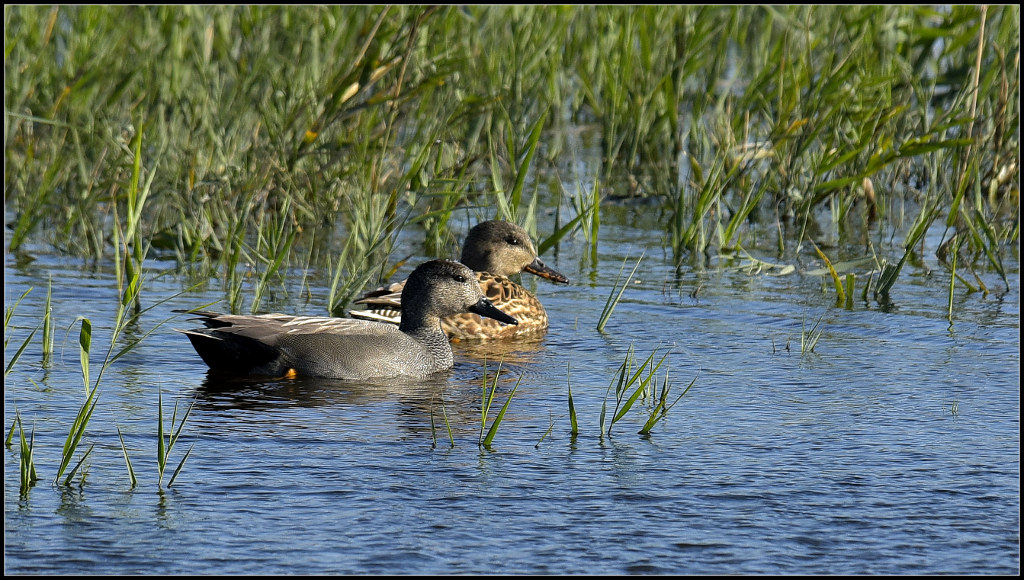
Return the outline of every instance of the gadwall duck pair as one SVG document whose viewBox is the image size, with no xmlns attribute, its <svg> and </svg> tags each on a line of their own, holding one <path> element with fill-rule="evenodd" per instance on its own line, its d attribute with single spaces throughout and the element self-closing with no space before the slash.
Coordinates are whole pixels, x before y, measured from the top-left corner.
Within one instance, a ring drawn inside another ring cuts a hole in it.
<svg viewBox="0 0 1024 580">
<path fill-rule="evenodd" d="M 435 259 L 416 268 L 407 280 L 373 291 L 356 302 L 372 306 L 368 310 L 351 312 L 352 318 L 302 317 L 279 314 L 233 315 L 201 311 L 191 312 L 200 317 L 206 328 L 184 331 L 203 360 L 215 371 L 233 374 L 272 376 L 308 376 L 347 379 L 388 378 L 402 376 L 421 378 L 453 367 L 453 355 L 448 338 L 504 338 L 537 332 L 548 328 L 548 315 L 536 297 L 507 276 L 526 271 L 560 283 L 569 283 L 567 277 L 541 263 L 527 233 L 517 225 L 501 221 L 486 221 L 472 228 L 465 242 L 461 263 Z"/>
<path fill-rule="evenodd" d="M 473 270 L 483 293 L 497 308 L 518 320 L 518 325 L 510 326 L 470 313 L 461 313 L 441 319 L 441 326 L 451 339 L 502 339 L 535 334 L 548 328 L 548 315 L 537 297 L 508 277 L 513 275 L 527 272 L 558 283 L 569 284 L 568 278 L 546 265 L 540 260 L 527 232 L 519 226 L 509 222 L 494 220 L 479 223 L 468 232 L 459 261 Z M 354 303 L 367 306 L 366 310 L 352 310 L 348 314 L 354 318 L 398 324 L 403 312 L 402 292 L 407 281 L 401 281 L 368 293 Z"/>
<path fill-rule="evenodd" d="M 191 312 L 201 318 L 206 328 L 183 330 L 202 359 L 215 371 L 239 375 L 320 377 L 342 379 L 391 378 L 401 376 L 423 378 L 453 367 L 453 357 L 450 342 L 440 325 L 441 318 L 464 312 L 473 312 L 514 326 L 518 320 L 500 311 L 483 295 L 474 272 L 461 263 L 445 260 L 433 260 L 418 266 L 408 278 L 402 295 L 403 313 L 399 325 L 355 319 L 297 316 L 278 314 L 250 315 L 233 315 L 202 311 Z"/>
</svg>

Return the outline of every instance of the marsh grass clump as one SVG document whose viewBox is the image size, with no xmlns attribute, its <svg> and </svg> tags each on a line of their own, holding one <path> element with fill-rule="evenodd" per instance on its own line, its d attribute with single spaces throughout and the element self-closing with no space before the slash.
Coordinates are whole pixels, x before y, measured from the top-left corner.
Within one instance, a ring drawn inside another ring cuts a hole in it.
<svg viewBox="0 0 1024 580">
<path fill-rule="evenodd" d="M 827 312 L 823 312 L 808 330 L 805 319 L 801 324 L 800 351 L 801 355 L 812 353 L 817 345 L 822 335 L 824 328 L 822 321 Z"/>
<path fill-rule="evenodd" d="M 162 407 L 162 392 L 158 392 L 157 450 L 158 484 L 162 485 L 162 481 L 169 457 L 194 406 L 194 400 L 186 409 L 176 427 L 175 423 L 177 419 L 178 406 L 176 401 L 170 423 L 170 430 L 165 431 Z M 185 453 L 173 473 L 167 485 L 171 487 L 183 467 L 193 448 L 194 442 Z M 130 463 L 128 469 L 131 473 Z M 134 474 L 131 478 L 134 482 Z M 126 459 L 128 453 L 125 451 Z"/>
<path fill-rule="evenodd" d="M 10 430 L 5 442 L 7 449 L 11 448 L 15 429 L 19 436 L 19 452 L 20 492 L 23 498 L 28 492 L 39 480 L 33 456 L 35 441 L 35 431 L 34 427 L 27 440 L 19 410 L 15 409 L 15 421 Z"/>
<path fill-rule="evenodd" d="M 656 384 L 656 373 L 668 356 L 667 352 L 654 364 L 656 351 L 651 353 L 643 363 L 636 365 L 636 358 L 632 342 L 616 375 L 609 384 L 602 406 L 599 421 L 601 435 L 611 436 L 615 423 L 622 419 L 640 397 L 649 393 L 648 389 L 652 382 Z M 614 385 L 615 403 L 609 423 L 605 424 L 608 394 L 612 391 Z M 637 385 L 631 395 L 629 389 L 635 384 Z M 663 393 L 667 394 L 667 382 Z M 644 429 L 649 432 L 649 428 L 645 425 Z"/>
<path fill-rule="evenodd" d="M 451 448 L 455 448 L 455 443 L 451 425 L 447 413 L 443 398 L 443 395 L 440 400 L 441 410 L 450 444 Z M 437 444 L 437 439 L 433 405 L 430 406 L 430 416 L 432 440 L 432 448 L 436 448 Z"/>
<path fill-rule="evenodd" d="M 158 390 L 156 459 L 157 467 L 157 485 L 162 487 L 164 474 L 168 464 L 168 459 L 195 404 L 195 399 L 191 402 L 178 422 L 177 418 L 178 406 L 176 401 L 173 410 L 169 429 L 165 429 L 162 401 L 162 390 Z M 116 428 L 130 483 L 132 490 L 139 484 L 121 429 Z M 194 442 L 182 457 L 166 486 L 171 487 L 182 469 L 194 446 Z"/>
<path fill-rule="evenodd" d="M 124 261 L 115 260 L 116 272 L 120 293 L 109 345 L 97 375 L 93 378 L 91 360 L 94 327 L 90 318 L 79 315 L 74 322 L 80 323 L 78 338 L 80 371 L 82 376 L 85 398 L 70 426 L 61 451 L 61 457 L 53 483 L 67 486 L 71 484 L 76 474 L 81 472 L 83 481 L 86 461 L 95 448 L 94 442 L 82 453 L 78 453 L 99 400 L 100 387 L 104 373 L 114 362 L 135 348 L 147 336 L 163 324 L 159 324 L 141 336 L 135 336 L 119 349 L 121 335 L 125 329 L 151 308 L 157 307 L 171 298 L 162 300 L 144 310 L 140 306 L 139 297 L 143 286 L 142 265 L 146 250 L 127 250 L 142 247 L 141 240 L 136 236 L 141 199 L 128 205 L 136 217 L 130 219 L 128 231 L 120 231 L 120 222 L 114 220 L 114 234 L 121 243 L 115 245 L 115 255 L 120 255 L 123 248 Z M 45 365 L 53 349 L 53 329 L 55 325 L 52 315 L 51 292 L 48 288 L 41 325 L 43 329 L 43 361 Z M 34 485 L 38 478 L 32 456 L 34 435 L 26 442 L 22 431 L 21 459 L 23 470 L 27 470 L 28 476 L 23 475 L 22 487 Z M 31 332 L 5 368 L 5 376 L 9 374 L 40 326 L 38 325 Z M 27 289 L 14 305 L 5 309 L 5 349 L 7 345 L 7 331 L 16 308 L 31 289 Z M 133 488 L 137 482 L 118 427 L 118 431 Z M 16 424 L 21 433 L 21 418 L 18 410 Z M 7 440 L 9 446 L 14 427 Z"/>
<path fill-rule="evenodd" d="M 410 223 L 422 225 L 429 250 L 440 251 L 449 240 L 452 212 L 488 208 L 528 225 L 540 202 L 530 195 L 530 181 L 566 154 L 566 133 L 576 125 L 597 127 L 603 162 L 590 178 L 622 197 L 650 197 L 671 215 L 665 238 L 677 263 L 738 250 L 775 231 L 780 252 L 802 251 L 824 226 L 850 239 L 891 218 L 905 200 L 922 204 L 923 224 L 946 218 L 947 236 L 965 235 L 959 265 L 991 267 L 1005 279 L 1003 257 L 1019 236 L 1019 7 L 1009 6 L 25 6 L 5 8 L 5 71 L 6 112 L 5 201 L 13 216 L 7 250 L 16 254 L 40 243 L 88 259 L 108 258 L 122 245 L 132 269 L 151 251 L 172 256 L 197 279 L 220 280 L 233 311 L 260 308 L 268 292 L 298 292 L 290 271 L 328 268 L 365 285 L 390 257 L 391 241 Z M 574 203 L 580 220 L 571 225 L 596 249 L 601 191 Z M 887 256 L 879 295 L 897 281 L 902 255 Z M 339 312 L 353 291 L 336 285 L 328 311 Z M 354 234 L 362 241 L 339 261 L 338 249 Z M 120 222 L 122 235 L 109 236 L 109 221 Z"/>
</svg>

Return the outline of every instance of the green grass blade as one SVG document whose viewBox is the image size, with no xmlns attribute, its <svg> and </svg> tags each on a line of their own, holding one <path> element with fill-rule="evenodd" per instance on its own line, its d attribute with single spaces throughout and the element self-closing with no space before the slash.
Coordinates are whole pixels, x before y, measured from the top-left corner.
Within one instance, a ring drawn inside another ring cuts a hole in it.
<svg viewBox="0 0 1024 580">
<path fill-rule="evenodd" d="M 5 307 L 5 318 L 4 322 L 5 328 L 5 332 L 8 327 L 12 318 L 14 313 L 21 302 L 27 295 L 33 289 L 30 287 L 25 290 L 15 302 L 11 307 Z M 6 337 L 5 339 L 5 346 L 6 344 Z"/>
<path fill-rule="evenodd" d="M 819 340 L 822 334 L 824 329 L 821 325 L 822 320 L 827 311 L 825 311 L 819 317 L 808 333 L 804 330 L 804 323 L 802 323 L 801 344 L 801 354 L 813 352 L 815 347 Z"/>
<path fill-rule="evenodd" d="M 499 363 L 489 390 L 487 385 L 486 362 L 484 366 L 482 399 L 481 412 L 481 423 L 480 434 L 482 439 L 486 425 L 490 407 L 493 401 L 500 375 L 501 367 L 503 363 L 503 358 Z"/>
<path fill-rule="evenodd" d="M 1000 275 L 1008 292 L 1010 285 L 999 253 L 997 252 L 998 244 L 995 233 L 991 225 L 985 219 L 979 210 L 975 209 L 974 216 L 979 228 L 984 234 L 985 239 L 988 243 L 983 245 L 984 252 L 990 263 Z"/>
<path fill-rule="evenodd" d="M 535 153 L 547 115 L 546 111 L 539 116 L 539 117 L 532 127 L 531 132 L 525 147 L 525 152 L 519 165 L 516 177 L 510 196 L 510 205 L 513 211 L 517 212 L 521 202 L 522 192 L 525 182 L 528 170 Z"/>
<path fill-rule="evenodd" d="M 166 455 L 163 423 L 162 404 L 162 390 L 158 388 L 158 422 L 157 427 L 158 431 L 157 454 L 158 478 L 158 485 L 162 483 L 162 479 L 165 468 L 167 455 Z"/>
<path fill-rule="evenodd" d="M 173 473 L 168 483 L 168 489 L 172 486 L 177 477 L 191 453 L 191 452 L 194 447 L 195 443 L 193 443 L 186 452 Z"/>
<path fill-rule="evenodd" d="M 94 445 L 90 445 L 90 446 L 75 465 L 70 471 L 65 479 L 64 484 L 65 486 L 69 486 L 75 474 L 81 467 L 86 459 L 94 448 Z"/>
<path fill-rule="evenodd" d="M 509 394 L 504 404 L 492 423 L 483 442 L 484 447 L 489 448 L 497 432 L 499 426 L 518 387 L 520 385 L 522 378 L 521 374 L 512 390 Z"/>
<path fill-rule="evenodd" d="M 845 303 L 847 299 L 844 285 L 838 274 L 832 264 L 832 263 L 817 245 L 817 244 L 812 241 L 815 250 L 819 257 L 823 260 L 830 275 L 837 293 L 836 304 L 841 304 Z"/>
<path fill-rule="evenodd" d="M 642 435 L 649 435 L 653 427 L 662 419 L 667 415 L 668 411 L 676 405 L 690 390 L 695 384 L 697 377 L 695 377 L 678 397 L 670 405 L 665 405 L 663 399 L 660 405 L 660 412 L 656 409 L 648 419 L 643 427 L 638 433 Z M 665 396 L 667 396 L 667 387 L 665 390 Z M 666 386 L 667 384 L 667 376 L 666 378 Z"/>
<path fill-rule="evenodd" d="M 535 446 L 535 449 L 539 449 L 540 445 L 547 436 L 553 431 L 554 423 L 553 417 L 549 416 L 549 427 L 542 436 L 541 438 Z"/>
<path fill-rule="evenodd" d="M 12 449 L 13 438 L 15 433 L 19 426 L 19 422 L 17 416 L 18 412 L 16 408 L 16 418 L 13 422 L 8 434 L 5 440 L 5 447 L 8 449 Z"/>
<path fill-rule="evenodd" d="M 961 238 L 957 238 L 953 244 L 951 255 L 950 272 L 950 278 L 948 294 L 947 311 L 947 318 L 952 325 L 953 320 L 953 313 L 954 295 L 955 281 L 957 277 L 956 271 L 958 255 L 960 250 Z"/>
<path fill-rule="evenodd" d="M 559 242 L 566 235 L 579 225 L 584 216 L 583 213 L 575 217 L 539 243 L 537 249 L 538 255 L 542 255 L 548 250 Z"/>
<path fill-rule="evenodd" d="M 430 411 L 430 422 L 432 443 L 431 447 L 435 449 L 437 444 L 436 427 L 434 417 L 434 411 L 433 404 L 431 404 Z"/>
<path fill-rule="evenodd" d="M 91 327 L 91 321 L 87 318 L 77 316 L 76 320 L 81 320 L 81 326 L 79 339 L 80 349 L 80 362 L 85 388 L 87 395 L 90 391 L 89 360 L 92 334 Z"/>
<path fill-rule="evenodd" d="M 169 440 L 166 451 L 167 455 L 169 455 L 180 435 L 182 429 L 195 405 L 196 399 L 194 398 L 185 411 L 174 433 Z M 177 407 L 177 403 L 176 401 L 175 406 L 174 416 L 176 416 Z M 174 424 L 174 419 L 172 416 L 172 428 Z"/>
<path fill-rule="evenodd" d="M 603 332 L 605 326 L 612 313 L 620 300 L 623 293 L 630 282 L 644 256 L 645 252 L 637 261 L 628 277 L 620 288 L 618 288 L 618 283 L 623 269 L 625 265 L 625 260 L 617 276 L 598 322 L 597 328 L 598 332 Z M 618 289 L 618 293 L 616 295 L 616 289 Z"/>
<path fill-rule="evenodd" d="M 42 353 L 45 361 L 53 354 L 54 344 L 55 325 L 52 315 L 52 278 L 48 282 L 48 289 L 44 308 L 42 344 Z"/>
<path fill-rule="evenodd" d="M 18 350 L 13 356 L 5 369 L 5 376 L 9 374 L 13 368 L 15 364 L 22 354 L 30 342 L 38 328 L 39 327 L 34 328 L 29 335 L 22 344 Z"/>
<path fill-rule="evenodd" d="M 89 394 L 79 411 L 70 429 L 62 450 L 62 459 L 54 480 L 55 485 L 58 482 L 70 463 L 73 456 L 84 434 L 89 421 L 98 401 L 98 389 L 94 388 Z"/>
<path fill-rule="evenodd" d="M 119 427 L 115 426 L 117 430 L 123 454 L 126 462 L 126 466 L 129 476 L 131 484 L 131 488 L 134 489 L 137 485 L 137 480 L 123 437 Z"/>
<path fill-rule="evenodd" d="M 631 343 L 624 361 L 619 367 L 617 372 L 618 380 L 618 384 L 616 385 L 615 377 L 612 378 L 607 389 L 603 400 L 599 420 L 600 432 L 603 436 L 606 432 L 605 427 L 605 421 L 606 417 L 608 396 L 611 391 L 613 385 L 615 385 L 616 398 L 618 399 L 619 394 L 625 381 L 625 377 L 628 372 L 627 368 L 633 351 L 633 344 Z M 617 409 L 618 403 L 615 404 Z"/>
<path fill-rule="evenodd" d="M 34 439 L 34 430 L 29 438 L 26 439 L 22 422 L 19 411 L 16 408 L 16 413 L 15 424 L 19 432 L 20 446 L 19 460 L 20 468 L 20 490 L 23 495 L 38 481 L 38 477 L 33 459 Z M 12 436 L 14 427 L 12 425 Z"/>
<path fill-rule="evenodd" d="M 571 430 L 571 434 L 575 436 L 578 434 L 578 426 L 577 415 L 573 399 L 571 388 L 571 381 L 569 378 L 569 365 L 567 362 L 567 376 L 568 398 L 568 405 Z"/>
<path fill-rule="evenodd" d="M 450 442 L 451 449 L 455 447 L 455 444 L 451 425 L 448 417 L 446 412 L 446 408 L 442 398 L 442 412 L 447 432 Z"/>
</svg>

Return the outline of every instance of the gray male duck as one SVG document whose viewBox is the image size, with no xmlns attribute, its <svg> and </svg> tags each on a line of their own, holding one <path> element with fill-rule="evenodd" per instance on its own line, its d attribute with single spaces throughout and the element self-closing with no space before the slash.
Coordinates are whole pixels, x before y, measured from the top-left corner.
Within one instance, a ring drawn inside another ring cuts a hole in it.
<svg viewBox="0 0 1024 580">
<path fill-rule="evenodd" d="M 544 264 L 539 258 L 527 232 L 516 224 L 498 220 L 480 222 L 470 230 L 465 241 L 460 261 L 473 270 L 484 295 L 501 311 L 517 319 L 517 325 L 511 327 L 466 311 L 442 318 L 441 325 L 451 339 L 500 339 L 534 334 L 547 329 L 549 324 L 547 313 L 537 297 L 508 277 L 525 271 L 558 283 L 569 284 L 567 277 Z M 360 319 L 381 321 L 397 324 L 405 308 L 403 289 L 407 282 L 401 281 L 375 290 L 356 300 L 355 304 L 366 305 L 366 310 L 350 310 L 349 316 Z"/>
<path fill-rule="evenodd" d="M 422 378 L 453 368 L 453 355 L 449 341 L 439 323 L 442 318 L 470 311 L 513 326 L 517 320 L 499 310 L 483 295 L 474 272 L 461 263 L 447 260 L 433 260 L 420 265 L 410 274 L 402 293 L 403 309 L 399 325 L 355 319 L 297 316 L 280 314 L 236 315 L 202 311 L 190 312 L 201 318 L 205 328 L 183 330 L 197 352 L 212 370 L 235 375 L 280 377 L 289 376 L 321 377 L 353 380 L 400 377 Z"/>
</svg>

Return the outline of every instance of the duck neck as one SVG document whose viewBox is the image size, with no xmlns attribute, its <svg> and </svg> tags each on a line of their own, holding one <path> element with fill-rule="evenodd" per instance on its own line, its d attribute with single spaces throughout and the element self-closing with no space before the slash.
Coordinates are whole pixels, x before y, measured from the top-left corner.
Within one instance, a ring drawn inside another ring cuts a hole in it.
<svg viewBox="0 0 1024 580">
<path fill-rule="evenodd" d="M 434 331 L 441 332 L 440 319 L 437 315 L 427 314 L 416 314 L 422 312 L 421 308 L 412 308 L 408 305 L 404 305 L 400 322 L 399 329 L 403 332 L 409 333 L 434 332 Z"/>
<path fill-rule="evenodd" d="M 403 314 L 399 327 L 402 332 L 413 337 L 427 349 L 438 368 L 443 369 L 450 368 L 453 363 L 453 354 L 448 337 L 442 329 L 439 316 L 424 316 L 420 317 L 408 316 L 408 309 Z"/>
</svg>

